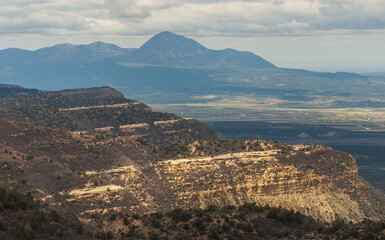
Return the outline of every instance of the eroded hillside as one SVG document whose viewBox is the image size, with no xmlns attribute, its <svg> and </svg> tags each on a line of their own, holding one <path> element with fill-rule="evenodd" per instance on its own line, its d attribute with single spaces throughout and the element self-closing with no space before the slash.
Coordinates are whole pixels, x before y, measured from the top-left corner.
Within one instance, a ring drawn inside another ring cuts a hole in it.
<svg viewBox="0 0 385 240">
<path fill-rule="evenodd" d="M 30 93 L 24 89 L 26 93 L 19 95 L 0 97 L 0 116 L 6 119 L 15 121 L 33 123 L 44 127 L 57 128 L 63 128 L 79 134 L 88 133 L 97 134 L 116 134 L 140 137 L 148 141 L 165 144 L 176 141 L 187 142 L 200 139 L 207 139 L 216 138 L 217 134 L 211 129 L 200 122 L 193 119 L 183 119 L 173 114 L 152 111 L 152 109 L 143 103 L 125 98 L 120 92 L 108 87 L 99 87 L 101 88 L 75 89 L 47 92 Z M 20 89 L 11 86 L 9 88 Z"/>
<path fill-rule="evenodd" d="M 348 154 L 322 146 L 293 146 L 256 140 L 240 142 L 227 140 L 200 140 L 188 144 L 156 145 L 133 136 L 107 136 L 103 138 L 87 135 L 79 135 L 63 130 L 54 130 L 31 125 L 2 120 L 0 126 L 1 135 L 0 139 L 1 147 L 0 159 L 2 167 L 0 176 L 2 183 L 25 192 L 34 191 L 36 196 L 52 206 L 71 206 L 82 219 L 89 221 L 93 215 L 124 212 L 137 213 L 166 212 L 178 207 L 185 208 L 204 208 L 210 205 L 238 205 L 250 202 L 295 210 L 319 220 L 330 222 L 338 218 L 348 221 L 359 222 L 365 218 L 378 220 L 384 218 L 384 195 L 370 186 L 358 175 L 357 166 L 354 159 Z"/>
<path fill-rule="evenodd" d="M 126 197 L 126 201 L 132 203 L 124 205 L 123 210 L 130 212 L 146 213 L 157 211 L 169 211 L 175 207 L 188 208 L 205 208 L 210 205 L 224 206 L 229 205 L 237 205 L 250 202 L 277 207 L 282 207 L 295 210 L 319 220 L 330 222 L 337 218 L 357 222 L 367 218 L 379 219 L 383 218 L 384 196 L 365 182 L 358 174 L 358 169 L 354 159 L 350 155 L 322 146 L 286 146 L 253 140 L 241 143 L 241 148 L 236 147 L 227 151 L 219 149 L 225 145 L 240 144 L 215 140 L 206 142 L 195 142 L 185 147 L 190 151 L 188 155 L 201 155 L 182 158 L 167 159 L 151 161 L 145 164 L 136 164 L 100 171 L 86 171 L 84 176 L 90 179 L 87 186 L 68 192 L 71 202 L 78 203 L 87 200 L 104 202 L 104 208 L 95 207 L 83 212 L 84 216 L 93 213 L 102 213 L 115 207 L 122 206 L 118 203 Z M 218 149 L 216 153 L 207 153 L 195 149 L 208 145 L 208 149 Z M 98 181 L 102 181 L 106 185 L 103 192 Z M 113 201 L 105 201 L 113 196 Z"/>
<path fill-rule="evenodd" d="M 41 93 L 24 96 L 5 97 L 0 99 L 4 103 L 8 102 L 11 106 L 1 109 L 0 128 L 0 184 L 25 194 L 31 194 L 44 205 L 66 215 L 75 216 L 86 228 L 114 233 L 120 232 L 124 227 L 119 221 L 109 224 L 104 222 L 105 217 L 169 212 L 175 209 L 204 209 L 212 207 L 239 206 L 249 203 L 295 211 L 314 220 L 329 223 L 335 221 L 360 222 L 365 219 L 385 220 L 385 195 L 369 185 L 359 176 L 356 161 L 351 155 L 321 145 L 290 145 L 258 140 L 239 141 L 219 139 L 213 130 L 196 120 L 180 118 L 172 114 L 154 112 L 142 103 L 126 99 L 112 88 L 69 90 L 58 93 Z"/>
</svg>

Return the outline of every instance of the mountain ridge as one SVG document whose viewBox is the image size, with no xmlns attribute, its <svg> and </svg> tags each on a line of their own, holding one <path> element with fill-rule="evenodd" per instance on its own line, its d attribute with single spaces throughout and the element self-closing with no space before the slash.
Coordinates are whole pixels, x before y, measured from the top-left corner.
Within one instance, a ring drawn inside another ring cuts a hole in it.
<svg viewBox="0 0 385 240">
<path fill-rule="evenodd" d="M 46 47 L 33 51 L 14 48 L 10 49 L 0 50 L 0 61 L 5 58 L 10 59 L 9 55 L 25 55 L 26 61 L 45 62 L 78 62 L 78 63 L 101 60 L 109 58 L 113 60 L 126 61 L 134 63 L 141 63 L 171 66 L 184 66 L 195 67 L 199 66 L 222 67 L 246 67 L 271 68 L 275 66 L 267 61 L 251 52 L 239 51 L 233 49 L 215 50 L 208 49 L 192 39 L 166 31 L 157 34 L 147 41 L 139 48 L 121 48 L 114 44 L 106 43 L 98 41 L 90 44 L 80 45 L 69 44 L 69 43 L 58 44 L 51 47 Z"/>
<path fill-rule="evenodd" d="M 276 67 L 272 64 L 251 52 L 243 52 L 232 49 L 216 50 L 209 49 L 203 46 L 196 41 L 192 39 L 166 31 L 167 32 L 162 32 L 154 36 L 145 43 L 136 51 L 131 54 L 118 57 L 119 60 L 125 60 L 131 62 L 140 62 L 150 64 L 173 66 L 181 66 L 196 67 L 200 66 L 213 67 L 244 67 L 267 68 L 272 68 Z"/>
<path fill-rule="evenodd" d="M 150 39 L 138 49 L 128 49 L 120 48 L 114 45 L 97 42 L 86 45 L 59 45 L 34 51 L 9 49 L 0 51 L 0 82 L 25 86 L 31 88 L 44 88 L 48 90 L 111 85 L 127 95 L 148 103 L 188 103 L 192 102 L 201 103 L 201 96 L 216 95 L 218 100 L 234 99 L 239 97 L 255 99 L 259 96 L 268 99 L 275 98 L 281 100 L 305 104 L 313 100 L 318 104 L 328 101 L 327 97 L 331 97 L 332 102 L 325 103 L 338 106 L 353 101 L 371 98 L 376 99 L 385 91 L 384 78 L 350 73 L 328 73 L 314 72 L 298 69 L 287 69 L 277 67 L 254 53 L 239 51 L 233 49 L 213 50 L 207 48 L 192 39 L 169 32 L 161 32 Z M 210 102 L 216 100 L 206 100 Z"/>
</svg>

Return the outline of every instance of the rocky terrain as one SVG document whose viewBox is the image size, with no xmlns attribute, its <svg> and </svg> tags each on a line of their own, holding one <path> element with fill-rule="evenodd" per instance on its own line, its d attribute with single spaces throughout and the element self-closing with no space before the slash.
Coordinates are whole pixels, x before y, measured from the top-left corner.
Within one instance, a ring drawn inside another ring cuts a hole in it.
<svg viewBox="0 0 385 240">
<path fill-rule="evenodd" d="M 232 207 L 234 212 L 214 212 L 210 217 L 219 223 L 210 227 L 223 226 L 226 216 L 237 215 L 236 207 L 253 203 L 259 210 L 243 219 L 235 221 L 234 226 L 252 224 L 251 235 L 263 237 L 255 225 L 255 218 L 269 219 L 268 212 L 272 209 L 287 209 L 277 212 L 273 219 L 283 215 L 303 220 L 285 233 L 281 231 L 277 234 L 294 236 L 308 238 L 307 233 L 322 237 L 324 233 L 315 230 L 319 227 L 331 228 L 335 222 L 358 224 L 349 226 L 357 230 L 363 221 L 384 221 L 385 217 L 385 195 L 365 182 L 359 175 L 356 161 L 351 155 L 321 145 L 288 145 L 273 141 L 254 140 L 238 141 L 219 139 L 211 129 L 194 119 L 183 119 L 171 114 L 155 113 L 143 104 L 133 101 L 107 103 L 103 100 L 104 104 L 80 106 L 70 91 L 51 95 L 55 99 L 67 98 L 65 107 L 60 106 L 62 99 L 54 106 L 52 101 L 33 106 L 18 106 L 30 109 L 40 109 L 38 114 L 32 114 L 23 120 L 23 114 L 12 112 L 17 107 L 3 108 L 3 113 L 9 113 L 8 119 L 0 118 L 0 181 L 1 185 L 39 200 L 47 213 L 53 210 L 62 215 L 66 222 L 74 222 L 74 228 L 90 229 L 82 233 L 84 238 L 96 236 L 102 239 L 115 239 L 117 235 L 129 233 L 131 227 L 142 229 L 139 238 L 150 238 L 150 232 L 162 236 L 162 232 L 148 226 L 145 214 L 162 214 L 180 209 L 203 209 Z M 42 114 L 46 109 L 88 127 L 83 130 L 67 128 L 46 127 L 47 117 Z M 181 224 L 171 224 L 167 218 L 159 218 L 159 225 L 177 234 Z M 132 116 L 132 120 L 121 120 L 122 124 L 115 124 L 115 116 Z M 191 212 L 191 217 L 185 221 L 192 225 L 198 216 Z M 93 102 L 100 101 L 99 94 L 95 94 L 89 99 Z M 32 95 L 28 97 L 45 99 L 47 92 L 40 96 Z M 185 233 L 191 238 L 197 237 L 198 232 Z M 380 222 L 379 229 L 373 236 L 379 236 L 383 228 Z M 246 227 L 239 233 L 243 235 L 251 229 Z M 303 227 L 307 221 L 309 226 L 306 235 Z M 202 235 L 207 237 L 211 230 L 204 230 Z M 23 102 L 14 96 L 12 102 Z M 130 216 L 127 224 L 124 219 L 126 215 Z M 62 223 L 69 228 L 72 224 Z M 11 101 L 5 97 L 2 102 Z M 20 224 L 25 227 L 28 221 Z"/>
<path fill-rule="evenodd" d="M 338 218 L 348 221 L 359 222 L 366 218 L 379 220 L 383 218 L 384 203 L 382 194 L 371 187 L 358 175 L 358 169 L 354 160 L 350 155 L 320 146 L 282 146 L 260 141 L 247 141 L 232 149 L 228 150 L 221 149 L 225 144 L 218 140 L 208 141 L 194 142 L 175 151 L 180 152 L 176 158 L 160 160 L 156 157 L 147 164 L 139 163 L 125 164 L 125 166 L 98 171 L 85 171 L 84 176 L 90 180 L 84 187 L 75 189 L 68 192 L 73 203 L 81 203 L 85 200 L 93 202 L 104 203 L 104 208 L 97 206 L 88 209 L 81 214 L 85 215 L 112 211 L 117 207 L 128 212 L 147 213 L 155 211 L 169 211 L 176 207 L 185 208 L 205 208 L 209 205 L 236 205 L 253 202 L 263 205 L 293 209 L 321 221 L 331 222 Z M 197 150 L 203 146 L 215 151 L 207 153 Z M 122 207 L 120 203 L 122 200 L 129 203 Z M 105 185 L 98 184 L 101 180 Z M 244 146 L 247 150 L 241 151 Z M 182 148 L 187 149 L 184 153 Z M 229 146 L 234 147 L 231 142 Z"/>
<path fill-rule="evenodd" d="M 59 213 L 54 209 L 42 204 L 39 200 L 35 199 L 30 192 L 24 195 L 6 187 L 0 187 L 0 201 L 1 205 L 0 218 L 0 239 L 56 239 L 60 238 L 69 239 L 84 239 L 83 234 L 87 232 L 89 228 L 83 225 L 74 215 Z"/>
<path fill-rule="evenodd" d="M 75 89 L 56 91 L 45 91 L 31 92 L 31 89 L 26 89 L 15 86 L 8 86 L 9 89 L 23 89 L 24 93 L 20 95 L 16 93 L 11 96 L 0 96 L 0 116 L 3 118 L 20 122 L 27 122 L 36 124 L 44 127 L 57 128 L 64 128 L 76 133 L 111 134 L 127 135 L 140 137 L 149 141 L 160 143 L 170 143 L 174 141 L 181 141 L 183 142 L 200 139 L 208 139 L 217 137 L 217 134 L 207 126 L 193 119 L 183 119 L 173 114 L 152 111 L 150 107 L 138 101 L 127 99 L 119 92 L 109 87 L 105 87 L 84 89 Z"/>
<path fill-rule="evenodd" d="M 119 237 L 127 239 L 342 239 L 383 239 L 384 235 L 385 223 L 377 222 L 366 220 L 358 224 L 345 223 L 339 219 L 329 225 L 321 222 L 317 222 L 313 219 L 303 215 L 298 212 L 290 211 L 280 208 L 258 206 L 254 203 L 248 203 L 237 207 L 230 205 L 225 206 L 221 208 L 211 205 L 204 209 L 193 209 L 185 210 L 177 208 L 165 214 L 161 213 L 153 213 L 148 215 L 124 214 L 116 215 L 112 214 L 101 218 L 94 218 L 101 225 L 112 225 L 119 226 L 119 233 L 117 234 L 110 231 L 102 231 L 97 233 L 96 237 L 115 238 Z"/>
</svg>

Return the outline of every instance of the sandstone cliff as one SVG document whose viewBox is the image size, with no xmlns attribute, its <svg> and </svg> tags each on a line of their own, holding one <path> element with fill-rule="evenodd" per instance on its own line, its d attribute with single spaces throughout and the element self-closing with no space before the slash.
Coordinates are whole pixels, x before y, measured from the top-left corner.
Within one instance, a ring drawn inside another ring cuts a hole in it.
<svg viewBox="0 0 385 240">
<path fill-rule="evenodd" d="M 249 202 L 295 210 L 319 220 L 330 222 L 337 218 L 357 222 L 365 218 L 377 220 L 384 219 L 385 199 L 383 194 L 369 185 L 359 176 L 356 162 L 351 155 L 322 146 L 293 146 L 257 140 L 241 142 L 226 140 L 200 140 L 189 144 L 155 145 L 132 136 L 111 136 L 100 139 L 90 135 L 74 134 L 64 130 L 48 129 L 32 125 L 0 120 L 0 160 L 1 164 L 0 177 L 1 183 L 23 191 L 34 191 L 36 196 L 48 204 L 60 208 L 69 208 L 82 219 L 90 221 L 93 214 L 120 213 L 124 212 L 135 213 L 166 212 L 177 207 L 188 208 L 206 207 L 212 204 L 221 206 L 228 205 L 238 205 Z"/>
<path fill-rule="evenodd" d="M 69 196 L 69 201 L 79 203 L 86 201 L 98 202 L 101 204 L 87 209 L 84 213 L 103 211 L 107 209 L 114 209 L 144 213 L 158 211 L 169 211 L 175 207 L 190 208 L 205 208 L 211 204 L 219 206 L 230 205 L 238 205 L 249 202 L 255 202 L 259 205 L 267 205 L 295 210 L 319 220 L 330 222 L 338 218 L 348 221 L 358 222 L 366 218 L 383 219 L 384 195 L 371 187 L 358 175 L 358 169 L 354 159 L 350 155 L 322 146 L 295 146 L 288 152 L 272 145 L 262 142 L 265 146 L 263 150 L 236 152 L 210 156 L 165 160 L 143 164 L 129 164 L 125 166 L 101 171 L 91 171 L 85 172 L 85 177 L 90 179 L 89 184 L 84 187 L 66 192 Z M 106 185 L 102 186 L 96 186 L 90 183 L 100 180 Z M 252 146 L 256 142 L 247 142 L 246 146 Z M 121 202 L 127 203 L 122 206 Z"/>
</svg>

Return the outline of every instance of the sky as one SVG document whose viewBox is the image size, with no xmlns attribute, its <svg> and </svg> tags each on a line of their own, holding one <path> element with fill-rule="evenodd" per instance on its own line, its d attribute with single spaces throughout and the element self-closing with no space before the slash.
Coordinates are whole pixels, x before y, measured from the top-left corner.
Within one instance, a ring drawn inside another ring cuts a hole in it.
<svg viewBox="0 0 385 240">
<path fill-rule="evenodd" d="M 349 71 L 362 72 L 385 71 L 385 0 L 240 0 L 236 1 L 230 0 L 0 0 L 0 50 L 12 47 L 32 50 L 61 43 L 86 44 L 96 41 L 114 43 L 121 47 L 139 47 L 152 36 L 162 31 L 169 31 L 192 38 L 211 49 L 231 48 L 253 52 L 281 67 L 290 67 L 321 71 Z"/>
</svg>

